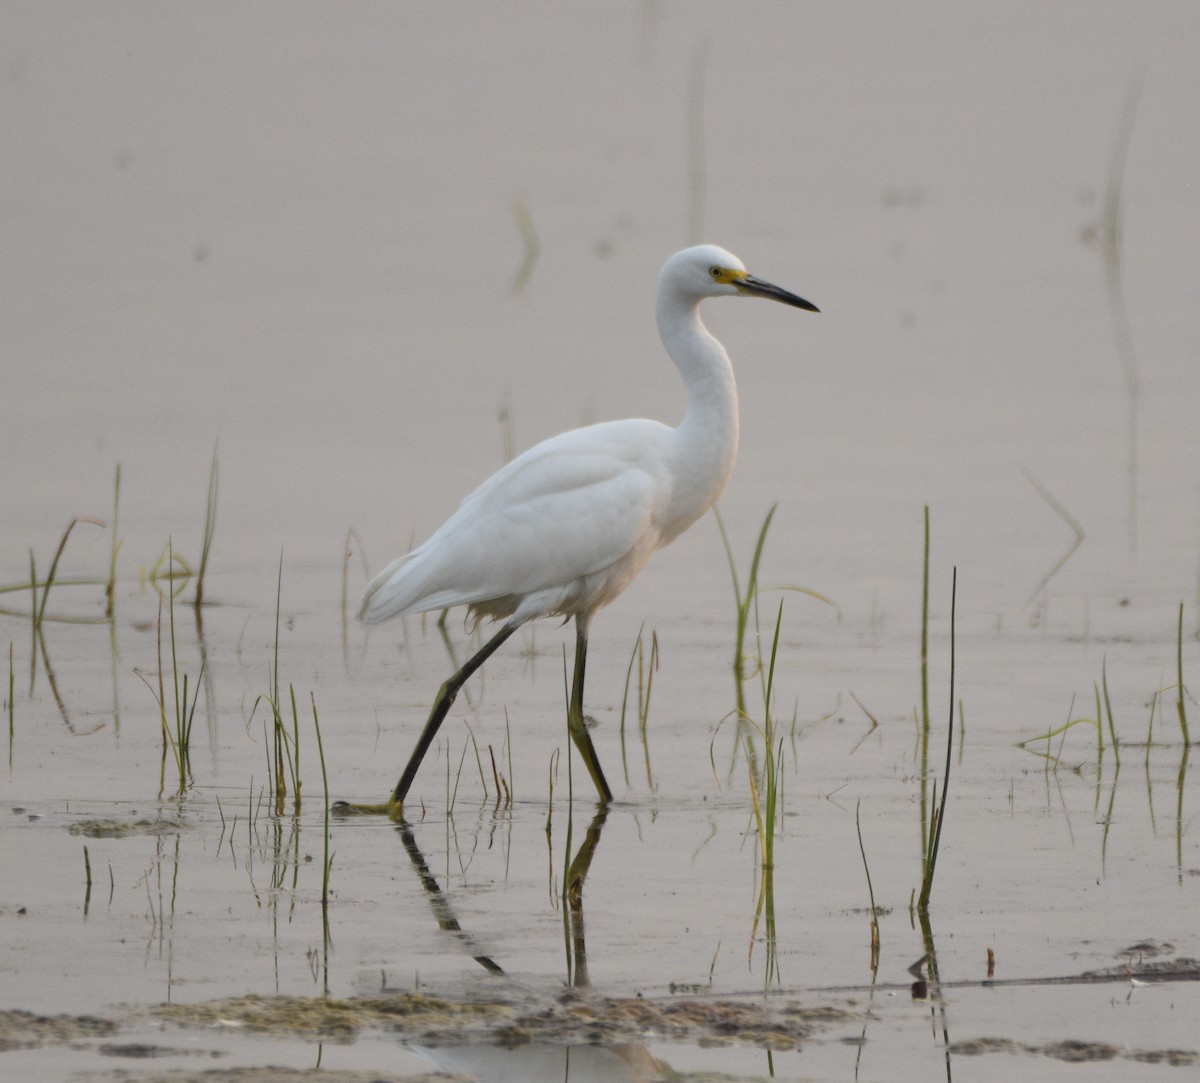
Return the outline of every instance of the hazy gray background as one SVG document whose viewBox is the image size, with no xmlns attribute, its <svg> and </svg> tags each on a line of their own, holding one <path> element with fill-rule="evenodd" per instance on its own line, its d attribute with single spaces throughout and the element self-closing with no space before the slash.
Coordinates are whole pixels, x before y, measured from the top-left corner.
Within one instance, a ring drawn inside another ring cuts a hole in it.
<svg viewBox="0 0 1200 1083">
<path fill-rule="evenodd" d="M 273 562 L 283 541 L 294 557 L 335 563 L 346 527 L 360 528 L 374 564 L 435 524 L 502 456 L 498 408 L 509 404 L 517 449 L 580 421 L 634 415 L 677 418 L 680 389 L 654 335 L 651 292 L 661 258 L 686 243 L 696 214 L 705 238 L 734 249 L 756 272 L 813 298 L 825 312 L 811 320 L 749 304 L 708 310 L 737 365 L 743 400 L 744 450 L 724 507 L 748 535 L 771 500 L 781 500 L 778 560 L 824 590 L 909 570 L 922 501 L 932 502 L 946 553 L 1008 576 L 1021 603 L 1070 536 L 1018 471 L 1032 469 L 1085 526 L 1089 542 L 1073 564 L 1096 591 L 1168 563 L 1172 591 L 1193 580 L 1200 539 L 1200 398 L 1198 69 L 1200 11 L 1191 3 L 843 4 L 347 5 L 6 3 L 0 13 L 0 214 L 3 218 L 0 540 L 11 569 L 75 513 L 107 514 L 113 466 L 122 463 L 128 531 L 147 530 L 147 546 L 198 518 L 211 448 L 219 438 L 223 476 L 218 567 Z M 1141 382 L 1139 562 L 1128 564 L 1124 378 L 1106 297 L 1103 253 L 1080 235 L 1099 216 L 1121 116 L 1134 80 L 1144 78 L 1123 182 L 1123 278 Z M 542 247 L 526 288 L 513 292 L 524 250 L 513 211 L 526 207 Z M 696 211 L 690 197 L 701 152 L 705 200 Z M 718 552 L 710 530 L 695 570 Z M 703 148 L 690 136 L 702 114 Z"/>
</svg>

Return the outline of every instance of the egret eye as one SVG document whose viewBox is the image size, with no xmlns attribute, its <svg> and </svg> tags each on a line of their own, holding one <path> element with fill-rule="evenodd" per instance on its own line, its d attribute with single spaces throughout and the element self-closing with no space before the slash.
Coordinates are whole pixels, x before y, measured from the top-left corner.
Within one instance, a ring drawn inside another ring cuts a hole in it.
<svg viewBox="0 0 1200 1083">
<path fill-rule="evenodd" d="M 719 266 L 713 265 L 709 270 L 710 275 L 715 279 L 719 280 L 722 275 L 722 270 Z"/>
</svg>

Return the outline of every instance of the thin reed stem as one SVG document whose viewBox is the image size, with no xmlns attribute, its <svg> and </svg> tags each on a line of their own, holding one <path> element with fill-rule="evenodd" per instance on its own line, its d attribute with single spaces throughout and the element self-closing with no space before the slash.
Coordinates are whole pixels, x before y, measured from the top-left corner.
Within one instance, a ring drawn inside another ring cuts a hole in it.
<svg viewBox="0 0 1200 1083">
<path fill-rule="evenodd" d="M 112 525 L 112 543 L 110 557 L 109 575 L 105 590 L 106 602 L 106 617 L 110 618 L 114 615 L 116 571 L 117 559 L 121 544 L 118 535 L 118 524 L 121 471 L 119 462 L 116 467 L 114 490 Z"/>
<path fill-rule="evenodd" d="M 1115 725 L 1107 683 L 1106 666 L 1106 656 L 1102 661 L 1102 671 L 1101 688 L 1111 744 L 1113 749 L 1115 765 L 1118 769 L 1120 765 L 1119 745 L 1115 731 Z"/>
<path fill-rule="evenodd" d="M 202 605 L 206 571 L 215 530 L 218 488 L 218 458 L 216 445 L 214 449 L 211 465 L 206 501 L 205 519 L 200 560 L 197 572 L 194 606 L 198 611 Z"/>
<path fill-rule="evenodd" d="M 1182 658 L 1183 626 L 1184 606 L 1181 601 L 1178 612 L 1177 643 L 1177 708 L 1183 740 L 1185 748 L 1190 745 L 1189 731 L 1185 706 L 1185 689 L 1183 679 L 1183 663 Z"/>
<path fill-rule="evenodd" d="M 57 549 L 51 563 L 42 591 L 40 602 L 36 608 L 35 627 L 40 628 L 44 620 L 45 610 L 50 590 L 55 578 L 57 567 L 71 533 L 76 524 L 81 522 L 102 527 L 106 526 L 102 520 L 84 516 L 75 516 L 69 523 L 61 538 Z"/>
<path fill-rule="evenodd" d="M 857 838 L 867 883 L 871 918 L 871 937 L 870 968 L 873 974 L 878 970 L 881 941 L 878 918 L 878 910 L 875 900 L 871 878 L 861 830 L 860 815 L 861 800 L 856 803 L 855 817 Z"/>
<path fill-rule="evenodd" d="M 951 612 L 950 617 L 950 711 L 948 725 L 948 735 L 945 770 L 941 798 L 939 804 L 935 787 L 932 802 L 937 805 L 930 827 L 930 842 L 921 891 L 917 908 L 919 913 L 927 913 L 935 870 L 944 818 L 951 771 L 953 744 L 953 725 L 956 639 L 955 632 L 957 568 L 954 568 L 952 578 Z"/>
<path fill-rule="evenodd" d="M 323 751 L 323 744 L 314 694 L 310 693 L 314 727 L 322 776 L 324 816 L 324 843 L 322 893 L 322 910 L 327 913 L 329 896 L 329 883 L 333 856 L 330 851 L 330 805 L 326 763 Z"/>
</svg>

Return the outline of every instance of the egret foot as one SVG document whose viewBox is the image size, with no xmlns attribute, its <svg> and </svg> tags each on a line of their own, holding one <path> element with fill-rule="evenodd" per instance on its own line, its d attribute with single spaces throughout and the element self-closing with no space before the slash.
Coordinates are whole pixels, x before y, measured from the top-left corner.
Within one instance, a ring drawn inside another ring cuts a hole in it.
<svg viewBox="0 0 1200 1083">
<path fill-rule="evenodd" d="M 344 817 L 384 815 L 397 822 L 403 818 L 403 805 L 390 798 L 386 802 L 377 804 L 359 803 L 354 803 L 346 801 L 337 801 L 332 804 L 330 810 L 334 816 Z"/>
</svg>

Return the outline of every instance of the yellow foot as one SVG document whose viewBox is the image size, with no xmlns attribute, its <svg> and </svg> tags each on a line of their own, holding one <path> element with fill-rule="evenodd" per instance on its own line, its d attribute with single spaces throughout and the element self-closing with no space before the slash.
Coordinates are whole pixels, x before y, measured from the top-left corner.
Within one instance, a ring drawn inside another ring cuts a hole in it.
<svg viewBox="0 0 1200 1083">
<path fill-rule="evenodd" d="M 345 801 L 338 801 L 332 804 L 330 811 L 334 816 L 345 817 L 371 815 L 386 815 L 392 820 L 397 822 L 403 819 L 403 806 L 390 798 L 387 802 L 380 804 L 353 803 Z"/>
</svg>

